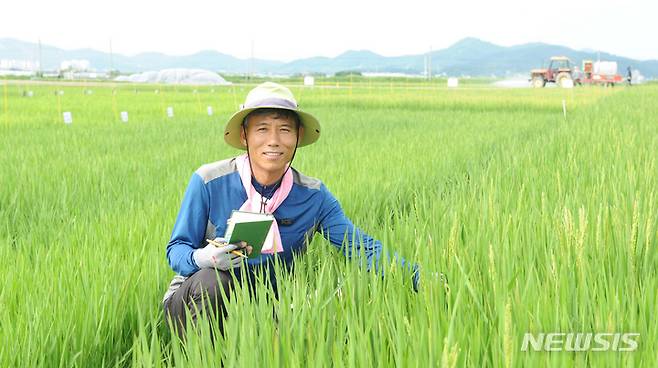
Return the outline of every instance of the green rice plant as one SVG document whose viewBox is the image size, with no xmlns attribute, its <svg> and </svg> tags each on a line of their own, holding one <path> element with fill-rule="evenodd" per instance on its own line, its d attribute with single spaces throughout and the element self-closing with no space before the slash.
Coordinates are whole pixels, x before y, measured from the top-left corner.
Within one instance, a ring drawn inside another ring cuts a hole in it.
<svg viewBox="0 0 658 368">
<path fill-rule="evenodd" d="M 166 329 L 160 300 L 173 274 L 163 254 L 189 177 L 199 165 L 239 154 L 223 143 L 223 125 L 252 85 L 219 87 L 106 84 L 7 84 L 7 97 L 0 110 L 0 268 L 5 276 L 0 291 L 0 366 L 199 366 L 203 365 L 246 366 L 651 366 L 655 362 L 658 325 L 652 317 L 656 305 L 658 233 L 656 191 L 657 87 L 494 90 L 481 84 L 447 90 L 444 81 L 357 80 L 323 80 L 313 88 L 292 84 L 301 106 L 319 117 L 324 131 L 318 144 L 300 149 L 293 165 L 303 173 L 322 179 L 354 222 L 384 243 L 385 247 L 421 264 L 421 291 L 414 294 L 408 273 L 390 264 L 383 280 L 345 259 L 318 234 L 297 262 L 294 276 L 278 269 L 279 299 L 264 285 L 251 298 L 246 287 L 238 287 L 229 302 L 225 336 L 211 345 L 207 323 L 199 323 L 184 345 Z M 521 351 L 524 334 L 543 332 L 639 332 L 638 349 L 632 352 L 606 351 L 559 352 Z M 449 277 L 449 292 L 432 273 L 442 271 Z M 64 125 L 62 111 L 73 113 L 73 125 Z M 129 122 L 121 122 L 119 112 L 129 111 Z M 166 117 L 167 106 L 174 107 L 174 118 Z M 23 90 L 33 90 L 34 97 L 22 97 Z M 562 100 L 568 107 L 564 118 Z"/>
</svg>

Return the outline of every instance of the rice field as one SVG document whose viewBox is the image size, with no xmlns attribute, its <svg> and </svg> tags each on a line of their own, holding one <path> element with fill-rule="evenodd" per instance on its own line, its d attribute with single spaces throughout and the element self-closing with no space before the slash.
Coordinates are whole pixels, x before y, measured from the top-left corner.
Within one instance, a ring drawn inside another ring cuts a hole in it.
<svg viewBox="0 0 658 368">
<path fill-rule="evenodd" d="M 165 258 L 165 250 L 188 179 L 200 165 L 239 154 L 223 142 L 223 124 L 242 101 L 251 85 L 212 87 L 2 83 L 0 87 L 0 266 L 4 280 L 0 285 L 0 367 L 205 366 L 247 367 L 262 366 L 533 367 L 537 366 L 582 367 L 655 366 L 658 359 L 658 320 L 653 318 L 658 305 L 658 214 L 656 148 L 658 144 L 658 86 L 558 89 L 444 88 L 445 82 L 394 81 L 378 83 L 337 81 L 314 87 L 291 86 L 302 108 L 318 117 L 324 130 L 317 144 L 299 149 L 294 165 L 301 173 L 321 179 L 340 201 L 347 216 L 390 249 L 421 264 L 421 291 L 414 293 L 409 275 L 392 265 L 383 279 L 359 269 L 318 234 L 297 263 L 294 276 L 280 274 L 278 300 L 263 286 L 252 299 L 246 288 L 238 288 L 228 307 L 225 336 L 212 345 L 203 323 L 184 345 L 170 335 L 163 318 L 161 299 L 173 274 Z M 522 351 L 525 333 L 639 333 L 635 351 Z M 449 288 L 431 274 L 440 271 L 448 276 Z M 64 124 L 63 112 L 71 112 L 73 124 Z M 121 111 L 128 112 L 128 122 L 121 122 Z"/>
</svg>

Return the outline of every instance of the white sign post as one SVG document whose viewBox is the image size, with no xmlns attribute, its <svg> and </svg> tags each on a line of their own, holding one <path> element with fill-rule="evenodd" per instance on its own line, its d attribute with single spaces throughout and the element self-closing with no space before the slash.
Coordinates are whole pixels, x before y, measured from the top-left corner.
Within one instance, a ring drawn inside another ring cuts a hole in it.
<svg viewBox="0 0 658 368">
<path fill-rule="evenodd" d="M 212 116 L 213 114 L 213 110 L 212 106 L 207 106 L 207 112 L 208 116 Z"/>
<path fill-rule="evenodd" d="M 121 110 L 120 115 L 122 122 L 127 123 L 128 121 L 128 112 L 126 111 L 122 111 Z"/>
<path fill-rule="evenodd" d="M 451 88 L 455 88 L 458 87 L 459 83 L 458 78 L 453 77 L 449 77 L 447 81 L 447 87 Z"/>
<path fill-rule="evenodd" d="M 169 106 L 170 107 L 167 107 L 166 111 L 167 115 L 169 118 L 173 118 L 174 116 L 174 111 L 173 107 Z"/>
<path fill-rule="evenodd" d="M 72 117 L 72 113 L 67 111 L 68 112 L 63 112 L 63 115 L 64 123 L 68 125 L 72 124 L 73 120 Z"/>
</svg>

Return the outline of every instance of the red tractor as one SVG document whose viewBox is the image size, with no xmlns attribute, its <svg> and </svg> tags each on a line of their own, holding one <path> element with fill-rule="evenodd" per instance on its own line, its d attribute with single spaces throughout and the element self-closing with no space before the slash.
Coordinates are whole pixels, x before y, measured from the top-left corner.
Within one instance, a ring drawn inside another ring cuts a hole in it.
<svg viewBox="0 0 658 368">
<path fill-rule="evenodd" d="M 550 57 L 550 62 L 548 68 L 544 69 L 535 69 L 531 70 L 531 77 L 530 81 L 532 86 L 536 88 L 542 88 L 548 83 L 555 83 L 562 87 L 569 85 L 573 86 L 574 80 L 574 66 L 568 58 L 563 56 Z"/>
<path fill-rule="evenodd" d="M 531 85 L 536 88 L 542 88 L 548 83 L 554 83 L 561 87 L 572 87 L 576 84 L 578 85 L 585 84 L 611 86 L 623 82 L 623 77 L 617 73 L 617 62 L 613 61 L 599 61 L 583 60 L 581 72 L 567 57 L 561 56 L 551 57 L 548 68 L 544 69 L 533 69 L 531 72 Z"/>
</svg>

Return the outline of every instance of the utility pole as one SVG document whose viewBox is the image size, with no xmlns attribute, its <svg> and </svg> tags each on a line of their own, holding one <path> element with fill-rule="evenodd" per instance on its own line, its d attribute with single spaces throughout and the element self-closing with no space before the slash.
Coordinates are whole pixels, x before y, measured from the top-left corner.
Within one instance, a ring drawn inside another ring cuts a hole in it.
<svg viewBox="0 0 658 368">
<path fill-rule="evenodd" d="M 38 40 L 38 62 L 37 73 L 37 77 L 41 78 L 43 74 L 42 71 L 42 47 L 40 37 Z"/>
<path fill-rule="evenodd" d="M 425 54 L 424 57 L 424 73 L 426 77 L 427 80 L 428 63 L 427 60 L 427 54 Z"/>
<path fill-rule="evenodd" d="M 113 55 L 112 44 L 112 40 L 110 37 L 109 42 L 109 48 L 110 62 L 110 66 L 109 75 L 111 78 L 114 70 L 113 63 Z"/>
<path fill-rule="evenodd" d="M 252 38 L 251 42 L 250 61 L 249 75 L 248 79 L 252 79 L 253 78 L 254 70 L 255 66 L 253 65 L 255 64 L 254 57 L 254 41 Z"/>
<path fill-rule="evenodd" d="M 431 80 L 432 78 L 432 48 L 431 45 L 429 50 L 428 57 L 428 80 Z"/>
</svg>

